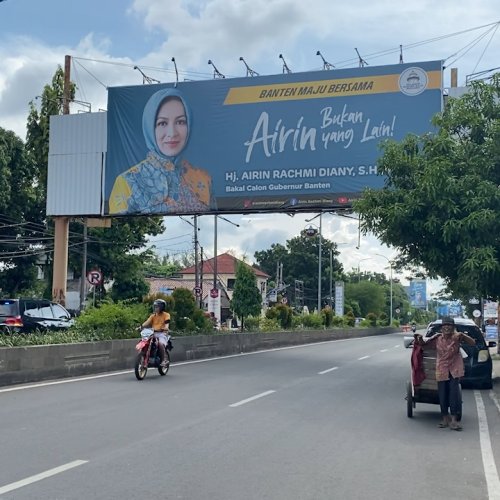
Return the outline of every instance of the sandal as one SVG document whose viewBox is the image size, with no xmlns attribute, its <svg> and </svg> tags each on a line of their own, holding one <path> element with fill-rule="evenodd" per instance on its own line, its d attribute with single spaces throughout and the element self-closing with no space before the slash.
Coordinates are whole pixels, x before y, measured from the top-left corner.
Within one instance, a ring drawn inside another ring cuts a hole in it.
<svg viewBox="0 0 500 500">
<path fill-rule="evenodd" d="M 451 422 L 449 426 L 451 430 L 460 431 L 462 431 L 462 427 L 460 423 L 456 422 Z"/>
<path fill-rule="evenodd" d="M 448 416 L 443 416 L 443 418 L 441 422 L 438 425 L 439 428 L 445 428 L 449 427 L 450 423 L 450 417 Z"/>
</svg>

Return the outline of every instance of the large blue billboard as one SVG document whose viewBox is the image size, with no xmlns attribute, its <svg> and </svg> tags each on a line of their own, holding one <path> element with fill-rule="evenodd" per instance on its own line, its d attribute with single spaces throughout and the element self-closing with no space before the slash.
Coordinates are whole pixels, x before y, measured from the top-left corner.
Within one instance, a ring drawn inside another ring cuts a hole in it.
<svg viewBox="0 0 500 500">
<path fill-rule="evenodd" d="M 411 307 L 426 309 L 427 305 L 427 299 L 426 280 L 417 280 L 415 279 L 410 282 L 410 303 Z"/>
<path fill-rule="evenodd" d="M 401 140 L 407 133 L 421 134 L 432 130 L 431 117 L 442 108 L 442 65 L 440 61 L 418 63 L 254 77 L 110 88 L 108 94 L 108 144 L 104 188 L 105 201 L 104 214 L 147 214 L 240 213 L 258 211 L 326 210 L 349 205 L 366 187 L 381 188 L 385 179 L 377 174 L 377 159 L 380 154 L 379 143 L 385 139 Z"/>
</svg>

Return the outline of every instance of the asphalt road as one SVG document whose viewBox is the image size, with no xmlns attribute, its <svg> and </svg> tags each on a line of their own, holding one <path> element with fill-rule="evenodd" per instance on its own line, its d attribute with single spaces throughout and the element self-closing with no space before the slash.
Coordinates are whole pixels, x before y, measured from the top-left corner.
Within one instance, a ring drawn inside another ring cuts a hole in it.
<svg viewBox="0 0 500 500">
<path fill-rule="evenodd" d="M 410 350 L 404 350 L 401 334 L 325 343 L 175 365 L 165 378 L 150 368 L 145 381 L 137 382 L 132 371 L 53 384 L 0 389 L 0 499 L 127 499 L 131 498 L 244 500 L 419 499 L 500 499 L 500 406 L 492 391 L 464 390 L 463 432 L 438 429 L 439 406 L 417 404 L 413 420 L 406 417 L 405 383 L 408 378 Z"/>
</svg>

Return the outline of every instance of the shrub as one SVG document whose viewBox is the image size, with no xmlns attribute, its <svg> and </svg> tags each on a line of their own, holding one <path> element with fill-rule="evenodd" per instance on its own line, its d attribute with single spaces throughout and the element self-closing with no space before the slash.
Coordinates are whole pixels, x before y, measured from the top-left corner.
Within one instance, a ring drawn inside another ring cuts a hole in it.
<svg viewBox="0 0 500 500">
<path fill-rule="evenodd" d="M 252 332 L 253 331 L 258 331 L 260 326 L 260 317 L 253 316 L 249 316 L 245 318 L 245 322 L 244 329 L 246 331 Z"/>
<path fill-rule="evenodd" d="M 276 319 L 265 318 L 261 318 L 260 323 L 260 330 L 264 332 L 271 332 L 283 330 L 278 320 Z"/>
<path fill-rule="evenodd" d="M 355 325 L 355 318 L 354 314 L 352 310 L 349 310 L 344 316 L 344 320 L 347 326 L 352 327 L 356 326 Z"/>
<path fill-rule="evenodd" d="M 335 327 L 341 327 L 346 326 L 345 322 L 344 317 L 340 316 L 333 316 L 332 319 L 332 326 Z"/>
<path fill-rule="evenodd" d="M 323 319 L 320 313 L 313 313 L 308 315 L 303 315 L 302 320 L 303 326 L 307 328 L 312 328 L 319 329 L 323 327 Z"/>
<path fill-rule="evenodd" d="M 371 312 L 369 313 L 368 313 L 366 318 L 368 322 L 369 320 L 370 326 L 376 326 L 377 322 L 377 316 L 375 313 Z"/>
<path fill-rule="evenodd" d="M 321 310 L 321 314 L 323 318 L 323 323 L 325 326 L 327 328 L 331 326 L 333 321 L 334 313 L 333 315 L 333 310 L 328 306 Z"/>
<path fill-rule="evenodd" d="M 150 312 L 145 304 L 126 304 L 122 302 L 116 303 L 101 303 L 100 308 L 87 308 L 81 315 L 75 319 L 75 325 L 74 330 L 77 334 L 81 334 L 89 337 L 89 340 L 96 340 L 106 338 L 132 338 L 137 336 L 136 327 L 144 322 L 150 314 Z"/>
<path fill-rule="evenodd" d="M 291 326 L 293 329 L 297 329 L 302 327 L 303 325 L 303 319 L 302 315 L 294 315 L 296 314 L 292 315 L 292 322 Z"/>
</svg>

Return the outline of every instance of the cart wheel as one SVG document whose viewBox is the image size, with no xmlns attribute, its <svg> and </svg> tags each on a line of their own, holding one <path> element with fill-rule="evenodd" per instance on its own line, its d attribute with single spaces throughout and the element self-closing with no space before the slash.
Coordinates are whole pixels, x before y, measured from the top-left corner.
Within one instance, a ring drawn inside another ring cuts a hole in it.
<svg viewBox="0 0 500 500">
<path fill-rule="evenodd" d="M 408 419 L 413 417 L 413 412 L 414 404 L 412 392 L 412 385 L 410 381 L 408 381 L 407 384 L 407 394 L 406 398 L 407 402 L 407 415 Z"/>
</svg>

